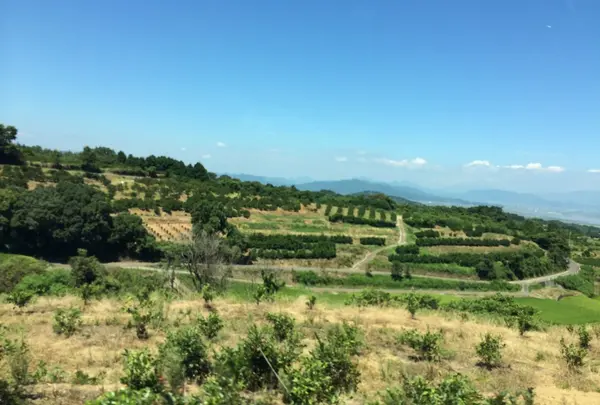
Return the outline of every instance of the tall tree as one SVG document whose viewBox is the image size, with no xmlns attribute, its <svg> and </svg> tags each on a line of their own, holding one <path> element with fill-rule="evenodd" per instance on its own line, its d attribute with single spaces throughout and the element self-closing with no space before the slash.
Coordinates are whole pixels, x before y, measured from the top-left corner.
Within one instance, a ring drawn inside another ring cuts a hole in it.
<svg viewBox="0 0 600 405">
<path fill-rule="evenodd" d="M 22 158 L 20 153 L 15 143 L 18 131 L 14 126 L 5 126 L 4 124 L 0 124 L 0 164 L 22 164 Z"/>
</svg>

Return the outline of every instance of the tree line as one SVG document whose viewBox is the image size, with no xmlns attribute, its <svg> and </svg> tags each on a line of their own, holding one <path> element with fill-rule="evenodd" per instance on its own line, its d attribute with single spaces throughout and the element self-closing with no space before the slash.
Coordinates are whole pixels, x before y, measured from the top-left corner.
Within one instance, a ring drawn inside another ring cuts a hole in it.
<svg viewBox="0 0 600 405">
<path fill-rule="evenodd" d="M 327 219 L 331 222 L 340 222 L 354 224 L 363 225 L 367 225 L 375 227 L 384 228 L 392 228 L 396 227 L 396 223 L 379 219 L 366 219 L 366 218 L 347 215 L 337 214 L 330 215 Z"/>
<path fill-rule="evenodd" d="M 465 238 L 418 238 L 416 241 L 416 245 L 425 247 L 426 246 L 481 246 L 494 247 L 503 246 L 507 247 L 511 244 L 509 240 L 505 239 L 487 239 Z"/>
<path fill-rule="evenodd" d="M 360 244 L 363 245 L 368 245 L 385 246 L 385 238 L 375 237 L 364 237 L 360 238 Z"/>
</svg>

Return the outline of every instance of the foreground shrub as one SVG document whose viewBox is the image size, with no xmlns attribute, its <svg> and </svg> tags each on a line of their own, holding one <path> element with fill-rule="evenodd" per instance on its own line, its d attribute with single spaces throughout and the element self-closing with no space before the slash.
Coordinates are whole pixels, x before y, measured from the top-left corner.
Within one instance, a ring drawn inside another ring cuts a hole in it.
<svg viewBox="0 0 600 405">
<path fill-rule="evenodd" d="M 401 333 L 398 337 L 398 343 L 411 347 L 416 352 L 418 360 L 435 361 L 439 361 L 441 356 L 441 344 L 443 337 L 441 331 L 435 333 L 428 330 L 424 333 L 421 333 L 414 329 Z"/>
<path fill-rule="evenodd" d="M 140 291 L 137 295 L 137 301 L 130 297 L 123 308 L 123 311 L 128 313 L 132 316 L 127 326 L 130 328 L 135 328 L 137 338 L 143 340 L 148 339 L 149 335 L 148 328 L 151 324 L 158 325 L 163 319 L 163 309 L 162 302 L 157 299 L 151 299 L 148 291 Z"/>
<path fill-rule="evenodd" d="M 561 354 L 570 370 L 577 370 L 584 365 L 584 360 L 588 353 L 587 350 L 572 343 L 566 344 L 564 338 L 561 338 L 560 343 L 560 348 Z"/>
<path fill-rule="evenodd" d="M 69 337 L 76 333 L 81 326 L 82 322 L 81 315 L 81 311 L 77 308 L 72 307 L 67 309 L 59 309 L 54 312 L 53 330 L 56 334 L 60 335 L 64 335 L 65 337 Z"/>
<path fill-rule="evenodd" d="M 211 312 L 207 318 L 200 316 L 198 317 L 197 322 L 198 328 L 201 334 L 207 338 L 207 339 L 212 340 L 216 338 L 220 330 L 223 329 L 223 322 L 219 315 L 215 312 Z"/>
<path fill-rule="evenodd" d="M 321 361 L 310 358 L 303 358 L 300 366 L 292 370 L 284 377 L 287 390 L 284 390 L 283 397 L 284 403 L 299 405 L 310 405 L 324 403 L 334 403 L 336 396 L 336 389 L 332 383 L 332 379 L 328 372 L 327 364 Z"/>
<path fill-rule="evenodd" d="M 23 291 L 42 296 L 48 295 L 57 296 L 63 296 L 69 292 L 74 286 L 73 278 L 68 270 L 57 269 L 59 270 L 52 270 L 39 274 L 26 275 L 15 288 L 15 291 Z"/>
<path fill-rule="evenodd" d="M 167 354 L 173 351 L 179 355 L 185 376 L 188 379 L 201 383 L 209 373 L 211 369 L 211 365 L 208 356 L 206 347 L 202 341 L 199 331 L 194 326 L 188 326 L 178 329 L 177 331 L 168 333 L 165 343 L 160 347 L 161 359 L 164 360 Z"/>
<path fill-rule="evenodd" d="M 147 388 L 155 392 L 160 392 L 162 388 L 157 370 L 157 359 L 145 348 L 137 351 L 125 349 L 123 357 L 124 363 L 124 376 L 120 379 L 121 383 L 126 385 L 133 390 L 141 390 Z"/>
<path fill-rule="evenodd" d="M 268 313 L 265 318 L 272 324 L 273 328 L 273 333 L 276 339 L 280 341 L 284 341 L 289 338 L 294 334 L 295 330 L 295 319 L 291 316 L 286 314 Z"/>
<path fill-rule="evenodd" d="M 278 384 L 277 374 L 285 373 L 299 356 L 300 346 L 298 341 L 288 341 L 280 343 L 276 340 L 269 329 L 261 329 L 254 325 L 249 330 L 245 339 L 240 342 L 236 348 L 224 348 L 216 355 L 215 366 L 216 374 L 228 379 L 235 383 L 240 383 L 251 392 L 266 388 L 276 388 Z"/>
<path fill-rule="evenodd" d="M 417 376 L 412 378 L 405 378 L 401 388 L 396 388 L 388 389 L 383 396 L 382 401 L 383 405 L 396 405 L 400 404 L 413 405 L 514 405 L 520 404 L 527 405 L 533 405 L 534 394 L 533 389 L 528 389 L 514 394 L 504 393 L 500 393 L 490 398 L 482 395 L 474 388 L 472 382 L 466 377 L 460 374 L 449 375 L 437 385 L 434 383 L 425 379 L 421 376 Z M 374 404 L 380 404 L 379 401 Z"/>
<path fill-rule="evenodd" d="M 27 291 L 15 291 L 7 296 L 6 301 L 12 304 L 17 308 L 23 308 L 30 302 L 31 302 L 34 296 L 31 292 Z"/>
<path fill-rule="evenodd" d="M 501 351 L 505 346 L 500 335 L 493 335 L 490 333 L 486 333 L 480 342 L 476 346 L 476 352 L 480 359 L 480 365 L 490 368 L 498 367 L 501 363 L 502 359 Z"/>
<path fill-rule="evenodd" d="M 578 329 L 577 332 L 579 340 L 579 346 L 584 349 L 588 349 L 590 348 L 591 336 L 585 325 L 581 325 Z"/>
</svg>

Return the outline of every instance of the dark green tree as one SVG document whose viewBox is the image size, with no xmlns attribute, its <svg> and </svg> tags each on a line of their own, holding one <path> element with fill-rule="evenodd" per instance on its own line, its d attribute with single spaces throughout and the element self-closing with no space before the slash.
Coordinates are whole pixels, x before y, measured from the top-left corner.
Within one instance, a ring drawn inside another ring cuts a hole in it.
<svg viewBox="0 0 600 405">
<path fill-rule="evenodd" d="M 0 164 L 22 164 L 22 159 L 21 154 L 15 143 L 18 131 L 14 126 L 0 124 Z"/>
</svg>

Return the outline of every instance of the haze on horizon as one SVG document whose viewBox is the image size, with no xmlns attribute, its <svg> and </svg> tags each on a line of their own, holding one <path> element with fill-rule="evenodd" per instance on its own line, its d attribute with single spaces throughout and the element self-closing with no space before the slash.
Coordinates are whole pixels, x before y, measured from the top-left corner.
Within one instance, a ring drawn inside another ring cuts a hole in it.
<svg viewBox="0 0 600 405">
<path fill-rule="evenodd" d="M 84 2 L 72 0 L 4 0 L 0 2 L 0 51 L 5 59 L 0 66 L 0 121 L 20 128 L 19 142 L 66 150 L 101 145 L 140 155 L 167 155 L 191 162 L 201 161 L 211 172 L 244 173 L 275 177 L 309 177 L 315 179 L 366 178 L 383 181 L 409 181 L 426 187 L 497 188 L 531 192 L 600 190 L 600 75 L 600 2 L 568 0 L 446 1 L 306 1 L 298 2 L 225 0 L 219 2 L 183 0 L 173 3 L 151 0 Z"/>
</svg>

